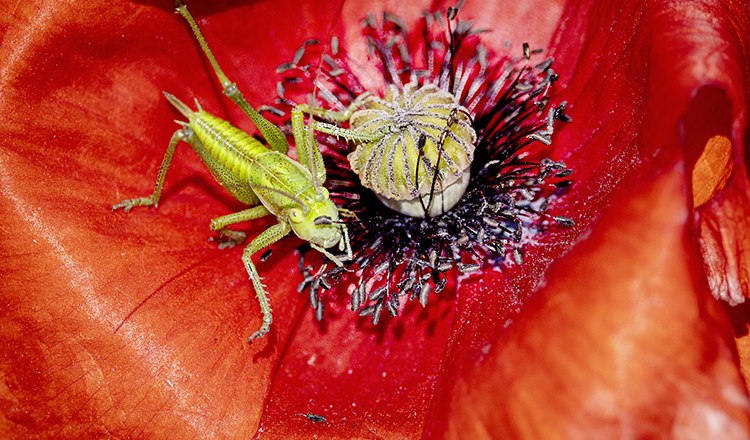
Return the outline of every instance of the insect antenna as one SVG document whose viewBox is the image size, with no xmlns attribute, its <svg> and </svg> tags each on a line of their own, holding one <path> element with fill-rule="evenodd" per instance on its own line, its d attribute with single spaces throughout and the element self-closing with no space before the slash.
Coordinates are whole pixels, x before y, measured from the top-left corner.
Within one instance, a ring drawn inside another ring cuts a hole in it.
<svg viewBox="0 0 750 440">
<path fill-rule="evenodd" d="M 450 55 L 449 64 L 449 70 L 450 74 L 449 79 L 449 90 L 453 91 L 455 82 L 455 57 L 457 46 L 456 38 L 454 38 L 454 32 L 451 26 L 451 22 L 457 17 L 459 11 L 465 0 L 459 0 L 457 4 L 448 8 L 446 15 L 449 44 L 447 55 Z"/>
<path fill-rule="evenodd" d="M 307 135 L 309 148 L 307 152 L 308 156 L 308 162 L 312 176 L 312 181 L 314 188 L 318 188 L 322 186 L 323 182 L 319 181 L 317 166 L 315 162 L 313 150 L 318 148 L 315 138 L 314 132 L 315 120 L 313 113 L 309 114 Z M 318 63 L 314 80 L 313 81 L 313 90 L 310 99 L 309 106 L 312 111 L 317 107 L 317 99 L 318 85 L 325 51 L 324 49 L 318 57 Z M 342 0 L 339 5 L 338 9 L 333 17 L 327 33 L 327 39 L 329 47 L 334 44 L 338 47 L 338 40 L 333 44 L 332 38 L 334 27 L 341 17 L 344 4 L 344 0 Z"/>
<path fill-rule="evenodd" d="M 419 181 L 419 176 L 420 162 L 424 154 L 424 147 L 426 143 L 426 138 L 425 134 L 421 134 L 417 145 L 418 149 L 418 153 L 417 160 L 415 167 L 415 186 L 418 191 L 420 186 Z M 419 200 L 426 217 L 428 212 L 429 206 L 424 204 L 423 196 L 418 195 Z"/>
</svg>

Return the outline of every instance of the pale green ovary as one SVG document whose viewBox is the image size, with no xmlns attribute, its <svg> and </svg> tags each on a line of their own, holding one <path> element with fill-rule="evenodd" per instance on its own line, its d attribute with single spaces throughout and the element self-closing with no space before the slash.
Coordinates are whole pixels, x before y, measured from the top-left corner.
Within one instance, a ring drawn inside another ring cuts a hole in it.
<svg viewBox="0 0 750 440">
<path fill-rule="evenodd" d="M 359 110 L 354 111 L 350 119 L 351 130 L 381 133 L 381 138 L 376 141 L 361 143 L 348 157 L 353 170 L 360 178 L 362 184 L 384 197 L 396 200 L 411 200 L 429 193 L 435 176 L 435 167 L 440 156 L 437 180 L 435 189 L 439 191 L 459 179 L 472 162 L 476 134 L 468 121 L 466 110 L 459 106 L 453 96 L 429 84 L 422 86 L 410 82 L 401 92 L 393 85 L 387 90 L 385 98 L 369 97 L 363 101 Z M 420 136 L 425 136 L 421 158 L 419 150 Z"/>
</svg>

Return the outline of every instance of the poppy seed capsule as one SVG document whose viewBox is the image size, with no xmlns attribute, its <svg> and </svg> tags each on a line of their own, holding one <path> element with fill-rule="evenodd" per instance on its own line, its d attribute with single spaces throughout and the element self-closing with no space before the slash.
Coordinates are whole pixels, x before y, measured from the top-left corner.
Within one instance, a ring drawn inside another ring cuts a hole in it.
<svg viewBox="0 0 750 440">
<path fill-rule="evenodd" d="M 471 124 L 468 111 L 459 104 L 455 96 L 433 84 L 420 85 L 413 81 L 400 89 L 394 85 L 389 86 L 384 98 L 369 96 L 363 100 L 359 109 L 353 112 L 349 122 L 352 130 L 383 133 L 376 141 L 362 143 L 348 157 L 352 169 L 359 177 L 363 186 L 371 189 L 386 206 L 403 214 L 414 217 L 436 216 L 451 209 L 460 200 L 468 185 L 477 135 Z"/>
</svg>

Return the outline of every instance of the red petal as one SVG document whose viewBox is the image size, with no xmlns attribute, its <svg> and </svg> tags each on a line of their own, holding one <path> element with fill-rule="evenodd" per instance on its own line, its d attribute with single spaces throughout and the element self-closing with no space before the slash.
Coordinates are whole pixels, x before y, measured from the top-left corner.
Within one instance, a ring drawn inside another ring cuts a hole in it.
<svg viewBox="0 0 750 440">
<path fill-rule="evenodd" d="M 681 121 L 682 139 L 692 164 L 702 152 L 717 151 L 722 142 L 711 142 L 720 139 L 729 149 L 727 169 L 718 169 L 712 174 L 701 173 L 702 178 L 716 184 L 713 191 L 706 195 L 710 200 L 697 200 L 696 222 L 707 274 L 714 295 L 733 304 L 741 302 L 750 294 L 750 189 L 748 185 L 747 160 L 742 147 L 746 145 L 748 86 L 742 87 L 745 81 L 750 60 L 750 8 L 747 3 L 734 5 L 705 1 L 690 6 L 679 3 L 671 4 L 653 20 L 660 29 L 667 29 L 653 45 L 654 76 L 661 75 L 654 79 L 665 85 L 656 94 L 654 101 L 667 102 L 669 106 L 682 109 L 684 115 Z M 693 187 L 694 195 L 699 188 Z M 712 14 L 718 19 L 710 20 Z"/>
<path fill-rule="evenodd" d="M 209 218 L 240 208 L 217 188 L 195 156 L 182 150 L 169 175 L 164 201 L 159 209 L 110 214 L 106 207 L 121 198 L 148 192 L 176 117 L 158 93 L 165 88 L 185 99 L 196 95 L 209 111 L 229 113 L 246 129 L 251 125 L 223 99 L 184 25 L 164 2 L 163 9 L 108 2 L 75 7 L 59 2 L 14 5 L 13 20 L 0 49 L 1 113 L 9 118 L 1 133 L 12 143 L 0 153 L 0 208 L 3 212 L 0 323 L 3 380 L 1 432 L 24 436 L 236 436 L 249 437 L 258 425 L 273 436 L 312 434 L 347 436 L 388 435 L 415 436 L 452 413 L 438 402 L 453 395 L 452 381 L 478 377 L 473 367 L 476 354 L 513 318 L 551 260 L 565 250 L 574 233 L 548 235 L 540 247 L 530 249 L 524 267 L 478 281 L 455 302 L 449 297 L 421 313 L 416 307 L 375 331 L 343 311 L 329 310 L 326 328 L 320 330 L 293 285 L 298 281 L 291 241 L 276 247 L 274 258 L 259 269 L 272 294 L 276 326 L 268 341 L 246 348 L 243 339 L 260 322 L 237 251 L 222 252 L 206 241 Z M 572 101 L 575 122 L 559 135 L 557 144 L 571 148 L 566 160 L 577 169 L 577 183 L 558 210 L 578 212 L 579 231 L 590 222 L 628 170 L 654 150 L 662 126 L 674 127 L 687 99 L 673 109 L 645 96 L 644 73 L 629 71 L 635 24 L 623 19 L 608 43 L 600 30 L 614 20 L 610 10 L 590 14 L 570 6 L 562 21 L 556 53 L 563 80 L 570 81 L 565 97 Z M 306 37 L 326 35 L 339 6 L 275 1 L 230 8 L 224 2 L 195 6 L 196 16 L 210 15 L 202 24 L 219 60 L 238 81 L 252 104 L 271 100 L 275 86 L 273 71 Z M 345 7 L 342 15 L 349 40 L 358 36 L 358 21 L 369 8 Z M 493 27 L 518 29 L 513 19 L 535 9 L 518 6 L 515 14 L 479 17 Z M 720 82 L 733 106 L 732 119 L 745 107 L 732 82 Z M 528 42 L 543 42 L 551 30 L 542 25 L 529 30 Z M 559 7 L 540 5 L 541 23 L 552 23 Z M 698 325 L 702 332 L 694 349 L 717 341 L 715 334 Z M 304 417 L 305 412 L 323 415 L 329 421 L 317 425 Z M 488 313 L 486 297 L 507 298 Z M 684 97 L 685 88 L 677 84 L 667 98 Z M 742 144 L 733 125 L 733 145 Z M 459 323 L 451 334 L 454 311 Z M 736 67 L 726 77 L 736 80 Z"/>
<path fill-rule="evenodd" d="M 645 187 L 623 193 L 594 229 L 591 236 L 553 266 L 546 276 L 547 282 L 501 336 L 487 343 L 473 368 L 459 375 L 448 404 L 452 408 L 446 428 L 452 438 L 477 438 L 488 432 L 499 438 L 590 438 L 645 437 L 746 438 L 750 429 L 746 391 L 738 370 L 726 318 L 712 298 L 700 274 L 696 248 L 687 238 L 689 227 L 688 203 L 684 191 L 684 171 L 681 166 L 658 176 Z"/>
<path fill-rule="evenodd" d="M 186 26 L 164 1 L 163 9 L 123 2 L 91 2 L 76 4 L 49 2 L 14 2 L 13 17 L 0 49 L 0 109 L 5 119 L 0 130 L 6 142 L 0 154 L 2 240 L 0 351 L 2 379 L 0 437 L 52 437 L 249 436 L 255 432 L 274 367 L 305 301 L 295 293 L 297 273 L 293 239 L 279 246 L 269 262 L 258 266 L 270 290 L 278 325 L 267 339 L 249 347 L 244 340 L 261 323 L 240 258 L 241 250 L 220 251 L 209 241 L 209 218 L 240 208 L 214 182 L 194 154 L 180 146 L 159 208 L 112 212 L 109 207 L 119 199 L 148 194 L 177 117 L 159 93 L 167 89 L 186 99 L 196 95 L 207 108 L 217 112 L 227 101 L 220 100 L 215 80 L 209 73 Z M 304 34 L 327 34 L 334 5 L 300 10 L 295 1 L 245 5 L 239 17 L 281 15 L 307 26 L 270 33 L 266 27 L 239 25 L 237 16 L 220 4 L 210 11 L 232 26 L 210 26 L 213 48 L 231 76 L 252 65 L 248 97 L 253 102 L 269 101 L 275 89 L 274 71 L 282 52 L 289 57 Z M 241 52 L 230 41 L 240 31 L 243 35 Z M 223 54 L 231 50 L 244 56 L 230 62 Z M 255 232 L 268 225 L 263 220 L 253 225 Z"/>
<path fill-rule="evenodd" d="M 565 211 L 581 213 L 573 216 L 580 226 L 589 224 L 611 201 L 612 189 L 619 186 L 625 190 L 651 180 L 685 154 L 693 137 L 684 138 L 696 122 L 688 119 L 690 106 L 700 101 L 697 91 L 708 84 L 717 84 L 725 99 L 709 101 L 711 105 L 703 111 L 703 144 L 710 136 L 723 134 L 724 115 L 743 128 L 747 117 L 745 93 L 739 79 L 748 66 L 738 63 L 740 53 L 736 41 L 740 29 L 730 17 L 746 17 L 745 5 L 732 4 L 738 11 L 730 11 L 721 3 L 633 3 L 575 2 L 567 5 L 553 46 L 562 80 L 569 83 L 561 97 L 571 102 L 572 123 L 556 134 L 555 145 L 568 151 L 563 160 L 577 172 L 574 186 L 565 197 Z M 487 425 L 494 429 L 522 429 L 524 423 L 537 428 L 540 420 L 513 409 L 518 402 L 500 389 L 516 382 L 532 388 L 529 409 L 535 404 L 543 415 L 557 421 L 571 414 L 572 405 L 583 405 L 586 392 L 568 395 L 554 403 L 553 386 L 570 380 L 568 372 L 546 364 L 545 350 L 555 349 L 551 342 L 581 333 L 587 338 L 566 343 L 576 346 L 568 368 L 591 373 L 590 359 L 585 355 L 589 338 L 604 344 L 610 335 L 592 335 L 586 320 L 608 319 L 584 313 L 575 316 L 582 328 L 571 328 L 569 332 L 545 326 L 547 315 L 534 322 L 543 329 L 526 336 L 527 308 L 521 311 L 518 325 L 512 321 L 520 305 L 530 296 L 549 260 L 566 248 L 569 238 L 552 233 L 542 237 L 542 249 L 530 249 L 532 265 L 523 264 L 529 272 L 505 271 L 503 276 L 490 276 L 463 290 L 457 303 L 456 322 L 435 396 L 427 432 L 435 435 L 449 426 L 450 415 L 463 403 L 466 410 L 452 426 L 466 427 L 474 422 L 489 423 L 466 414 L 471 410 L 500 412 L 498 422 Z M 492 345 L 498 358 L 506 356 L 514 360 L 514 372 L 499 373 L 498 379 L 475 393 L 470 398 L 484 403 L 477 409 L 458 396 L 467 391 L 464 378 L 471 383 L 483 374 L 476 363 Z M 702 376 L 717 377 L 715 372 L 701 372 L 702 361 L 713 362 L 732 371 L 725 352 L 721 357 L 699 358 L 672 373 L 691 390 Z M 725 318 L 718 317 L 715 329 L 705 328 L 689 342 L 696 353 L 729 336 Z M 697 63 L 691 40 L 711 41 L 718 53 Z M 582 245 L 588 250 L 606 247 L 610 237 L 597 226 Z M 645 422 L 650 414 L 637 408 L 623 407 L 624 414 L 613 416 Z M 618 278 L 610 277 L 601 279 L 601 288 L 610 294 L 629 293 L 608 282 Z M 570 270 L 585 253 L 579 251 L 558 263 Z M 635 345 L 631 362 L 638 362 L 641 348 L 646 356 L 653 347 Z M 636 252 L 631 257 L 646 274 L 651 268 Z M 621 211 L 612 203 L 625 222 L 644 213 Z M 531 345 L 533 353 L 512 354 L 519 344 Z M 539 355 L 540 370 L 549 377 L 539 378 L 532 355 Z M 688 291 L 705 305 L 702 289 Z M 540 293 L 543 300 L 555 305 L 553 293 Z M 669 325 L 665 330 L 674 330 L 676 336 L 686 331 L 678 325 Z M 634 380 L 636 390 L 647 391 L 648 383 Z M 643 241 L 644 248 L 670 244 Z M 684 193 L 673 186 L 673 196 L 682 200 Z M 746 405 L 746 395 L 739 390 L 737 400 Z M 656 406 L 676 403 L 651 401 Z M 735 136 L 733 146 L 745 141 Z M 651 396 L 646 396 L 640 404 L 647 405 Z M 607 264 L 604 258 L 591 266 Z M 678 259 L 687 258 L 679 248 Z M 497 301 L 511 305 L 499 308 Z M 686 327 L 704 325 L 687 322 Z M 542 381 L 535 391 L 534 380 Z M 567 383 L 572 390 L 578 383 Z M 623 406 L 629 396 L 622 395 Z M 536 317 L 533 307 L 527 312 Z M 580 420 L 570 420 L 571 427 Z M 730 411 L 726 417 L 738 416 Z"/>
</svg>

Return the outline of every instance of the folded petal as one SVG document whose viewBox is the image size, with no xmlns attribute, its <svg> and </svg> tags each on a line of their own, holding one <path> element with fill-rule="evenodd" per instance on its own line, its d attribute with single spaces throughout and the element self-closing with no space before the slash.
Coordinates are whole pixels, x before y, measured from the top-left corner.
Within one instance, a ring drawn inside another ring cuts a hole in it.
<svg viewBox="0 0 750 440">
<path fill-rule="evenodd" d="M 736 359 L 726 316 L 711 297 L 699 270 L 700 263 L 694 243 L 689 239 L 689 203 L 684 191 L 684 169 L 680 164 L 635 189 L 620 194 L 612 208 L 596 224 L 590 237 L 553 265 L 542 288 L 501 336 L 486 345 L 484 355 L 476 359 L 476 366 L 459 377 L 450 400 L 451 412 L 445 425 L 450 438 L 479 438 L 489 433 L 498 438 L 616 438 L 620 437 L 745 438 L 750 430 L 750 401 L 736 366 Z"/>
<path fill-rule="evenodd" d="M 136 209 L 127 214 L 109 208 L 119 200 L 149 194 L 169 138 L 179 126 L 171 121 L 177 117 L 160 93 L 167 89 L 187 101 L 195 95 L 206 108 L 221 116 L 225 103 L 184 22 L 172 12 L 171 2 L 159 2 L 161 9 L 128 2 L 88 2 L 84 4 L 38 1 L 14 3 L 3 17 L 4 37 L 0 51 L 0 110 L 4 119 L 0 132 L 5 141 L 0 152 L 0 195 L 2 264 L 0 268 L 0 369 L 2 373 L 0 437 L 160 437 L 251 436 L 256 430 L 272 374 L 305 301 L 296 292 L 297 274 L 294 240 L 278 245 L 268 262 L 257 265 L 270 291 L 278 326 L 267 339 L 248 347 L 246 337 L 260 325 L 260 316 L 241 260 L 241 248 L 219 251 L 207 226 L 211 218 L 243 208 L 217 186 L 195 154 L 180 145 L 158 209 Z M 210 12 L 230 21 L 226 28 L 245 37 L 237 48 L 226 35 L 217 35 L 216 53 L 231 76 L 250 75 L 241 85 L 254 105 L 272 99 L 280 48 L 291 54 L 303 34 L 328 32 L 333 5 L 299 11 L 295 2 L 245 5 L 243 17 L 287 15 L 307 26 L 270 33 L 265 26 L 241 26 L 226 3 L 214 3 Z M 272 223 L 263 219 L 252 224 L 251 237 Z M 222 34 L 223 26 L 213 25 L 212 33 Z M 253 130 L 244 117 L 239 124 Z"/>
<path fill-rule="evenodd" d="M 558 148 L 567 149 L 564 161 L 577 171 L 574 185 L 565 197 L 565 207 L 579 212 L 573 217 L 584 230 L 609 205 L 621 216 L 636 220 L 642 212 L 621 211 L 612 196 L 615 187 L 621 193 L 640 187 L 685 160 L 689 171 L 681 173 L 682 185 L 672 186 L 674 198 L 682 198 L 689 189 L 696 156 L 688 142 L 697 138 L 702 146 L 713 136 L 730 136 L 728 126 L 746 127 L 747 111 L 741 73 L 746 70 L 738 41 L 745 37 L 736 17 L 747 16 L 744 5 L 707 2 L 604 3 L 594 1 L 567 3 L 552 45 L 561 77 L 567 86 L 561 97 L 571 102 L 570 113 L 574 122 L 558 132 L 554 141 Z M 457 397 L 466 391 L 465 385 L 457 385 L 465 376 L 479 377 L 477 360 L 485 357 L 490 348 L 506 357 L 513 348 L 502 348 L 517 336 L 525 341 L 524 330 L 514 330 L 516 318 L 526 322 L 527 309 L 522 306 L 545 270 L 545 257 L 554 257 L 554 249 L 565 249 L 571 239 L 554 233 L 541 237 L 542 250 L 530 249 L 532 263 L 525 274 L 512 271 L 489 277 L 463 289 L 457 303 L 456 322 L 436 393 L 427 433 L 441 433 L 450 425 L 445 421 L 460 404 L 470 404 Z M 480 393 L 488 411 L 506 407 L 508 413 L 487 432 L 535 433 L 540 421 L 523 421 L 526 414 L 512 413 L 513 399 L 498 392 L 512 380 L 502 376 Z M 717 320 L 708 320 L 704 338 L 690 339 L 698 353 L 729 336 L 726 320 L 719 312 Z M 590 250 L 606 244 L 610 237 L 598 231 L 602 223 L 594 223 L 578 245 Z M 578 347 L 570 359 L 571 367 L 587 371 L 586 340 L 580 339 L 567 343 Z M 698 60 L 704 52 L 693 55 L 694 41 L 714 41 L 717 52 Z M 719 405 L 736 427 L 747 428 L 737 409 Z M 732 371 L 732 348 L 712 361 L 722 369 Z M 532 360 L 522 363 L 516 358 L 514 376 L 522 382 Z M 700 89 L 718 83 L 719 94 L 703 102 Z M 689 264 L 687 271 L 695 269 L 695 259 L 682 248 L 670 248 Z M 534 403 L 541 404 L 555 396 L 543 383 Z M 547 382 L 568 381 L 564 371 L 559 378 L 555 370 L 546 368 Z M 702 289 L 692 289 L 689 298 L 707 308 Z M 578 318 L 581 327 L 570 332 L 586 332 L 587 319 L 600 319 L 584 312 Z M 679 223 L 680 231 L 688 242 L 698 236 L 692 228 Z M 701 122 L 689 119 L 691 107 L 703 103 Z M 560 263 L 572 268 L 583 252 L 564 256 Z M 550 405 L 546 417 L 556 417 L 555 412 L 570 416 L 562 406 Z M 632 263 L 651 270 L 650 261 L 634 254 Z M 608 286 L 604 277 L 600 289 L 618 293 L 618 284 Z M 501 308 L 494 303 L 509 297 L 518 302 Z M 584 404 L 585 391 L 565 405 Z M 685 375 L 699 382 L 704 374 L 697 370 Z M 551 350 L 538 335 L 533 344 Z M 735 136 L 731 141 L 734 152 L 743 140 Z M 745 392 L 740 387 L 737 401 L 745 405 Z M 701 368 L 702 357 L 685 370 Z M 629 417 L 646 417 L 650 414 L 634 411 Z M 455 426 L 468 429 L 470 417 Z M 640 356 L 637 345 L 632 353 L 634 363 Z M 654 252 L 667 253 L 668 243 L 655 243 L 666 248 Z M 534 388 L 533 372 L 525 385 Z M 549 293 L 545 300 L 555 304 L 555 296 Z M 741 223 L 733 234 L 744 234 Z M 677 335 L 687 330 L 670 327 Z M 691 131 L 702 126 L 699 137 Z M 527 423 L 528 430 L 518 428 Z"/>
</svg>

